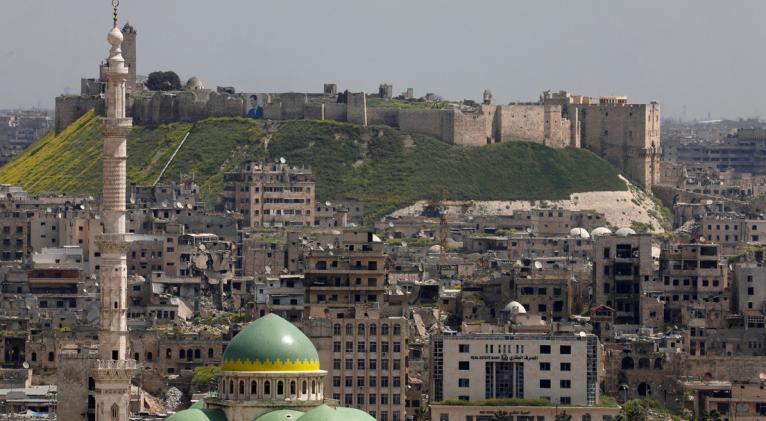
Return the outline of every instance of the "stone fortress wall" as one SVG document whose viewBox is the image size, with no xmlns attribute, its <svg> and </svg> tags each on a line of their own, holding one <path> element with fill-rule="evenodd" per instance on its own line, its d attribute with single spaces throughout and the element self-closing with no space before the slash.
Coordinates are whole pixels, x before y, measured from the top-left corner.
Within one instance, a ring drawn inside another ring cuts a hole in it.
<svg viewBox="0 0 766 421">
<path fill-rule="evenodd" d="M 556 148 L 571 147 L 584 147 L 612 163 L 636 183 L 648 189 L 660 181 L 660 105 L 655 102 L 647 104 L 629 104 L 626 97 L 592 97 L 573 95 L 565 91 L 556 92 L 544 91 L 537 102 L 496 105 L 490 91 L 484 91 L 481 103 L 471 101 L 451 102 L 440 108 L 426 108 L 427 102 L 414 102 L 413 105 L 423 104 L 423 108 L 398 108 L 395 103 L 389 107 L 386 102 L 392 99 L 393 86 L 381 83 L 377 94 L 338 92 L 336 84 L 325 84 L 322 93 L 236 93 L 233 88 L 219 87 L 215 90 L 206 89 L 199 78 L 191 77 L 182 91 L 156 92 L 144 90 L 136 77 L 135 29 L 126 24 L 126 64 L 129 69 L 128 91 L 128 110 L 135 123 L 142 125 L 162 124 L 177 121 L 194 121 L 210 117 L 242 117 L 250 115 L 257 109 L 261 111 L 260 117 L 272 120 L 308 119 L 347 122 L 364 125 L 386 125 L 406 132 L 428 135 L 450 144 L 472 146 L 511 141 L 533 142 Z M 100 79 L 83 79 L 81 96 L 61 96 L 56 99 L 55 125 L 57 133 L 92 108 L 103 112 L 103 84 Z M 411 87 L 400 96 L 400 100 L 414 100 Z"/>
</svg>

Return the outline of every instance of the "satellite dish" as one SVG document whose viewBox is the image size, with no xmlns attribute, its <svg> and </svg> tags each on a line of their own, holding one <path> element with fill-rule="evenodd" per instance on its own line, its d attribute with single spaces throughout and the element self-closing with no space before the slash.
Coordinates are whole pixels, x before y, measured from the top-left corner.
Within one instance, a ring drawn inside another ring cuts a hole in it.
<svg viewBox="0 0 766 421">
<path fill-rule="evenodd" d="M 279 160 L 280 163 L 284 164 L 286 163 L 286 159 L 284 157 L 280 157 Z"/>
<path fill-rule="evenodd" d="M 184 208 L 184 205 L 180 202 L 176 202 L 176 207 L 180 209 Z"/>
<path fill-rule="evenodd" d="M 584 337 L 588 335 L 584 332 L 584 331 L 580 331 L 578 335 L 581 337 Z"/>
<path fill-rule="evenodd" d="M 264 267 L 265 273 L 267 274 L 271 274 L 271 267 L 267 265 L 267 266 Z"/>
<path fill-rule="evenodd" d="M 543 267 L 541 262 L 539 261 L 535 261 L 534 263 L 534 267 L 539 270 L 543 269 L 541 268 Z"/>
<path fill-rule="evenodd" d="M 29 363 L 25 361 L 22 365 L 24 369 L 29 369 L 30 365 L 29 367 Z"/>
<path fill-rule="evenodd" d="M 168 203 L 164 201 L 162 203 L 161 201 L 161 205 L 163 208 L 167 208 L 168 207 Z"/>
<path fill-rule="evenodd" d="M 329 207 L 331 206 L 331 202 L 330 201 L 326 201 L 325 204 L 328 208 Z"/>
<path fill-rule="evenodd" d="M 396 225 L 392 222 L 388 222 L 390 223 L 388 224 L 390 228 L 394 228 L 395 226 Z"/>
</svg>

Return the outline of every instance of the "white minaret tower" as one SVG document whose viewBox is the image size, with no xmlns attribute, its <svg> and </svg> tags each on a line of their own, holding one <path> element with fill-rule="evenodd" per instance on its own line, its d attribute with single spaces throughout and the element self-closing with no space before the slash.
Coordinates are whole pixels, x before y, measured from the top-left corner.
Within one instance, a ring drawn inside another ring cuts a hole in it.
<svg viewBox="0 0 766 421">
<path fill-rule="evenodd" d="M 101 254 L 99 276 L 100 286 L 100 305 L 99 358 L 93 374 L 96 384 L 96 421 L 129 421 L 130 381 L 136 369 L 136 361 L 128 358 L 129 338 L 127 324 L 127 252 L 129 248 L 129 237 L 125 234 L 126 192 L 126 161 L 127 157 L 126 138 L 132 127 L 132 120 L 126 117 L 126 83 L 128 72 L 121 53 L 122 34 L 117 25 L 117 12 L 118 0 L 113 0 L 114 12 L 114 26 L 107 38 L 111 48 L 107 61 L 105 101 L 106 117 L 101 120 L 101 133 L 104 138 L 103 161 L 103 187 L 101 216 L 105 232 L 96 241 Z"/>
</svg>

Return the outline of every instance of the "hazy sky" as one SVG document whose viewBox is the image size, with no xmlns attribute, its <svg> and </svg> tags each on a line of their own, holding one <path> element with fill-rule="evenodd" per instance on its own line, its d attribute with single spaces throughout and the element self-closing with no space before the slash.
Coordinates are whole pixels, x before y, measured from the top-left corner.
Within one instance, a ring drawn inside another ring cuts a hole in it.
<svg viewBox="0 0 766 421">
<path fill-rule="evenodd" d="M 138 72 L 145 75 L 154 70 L 176 70 L 183 80 L 197 74 L 208 87 L 231 85 L 242 91 L 321 91 L 323 82 L 337 82 L 339 89 L 375 91 L 380 82 L 392 83 L 396 94 L 411 86 L 419 96 L 431 91 L 451 99 L 480 99 L 483 89 L 490 88 L 499 102 L 536 100 L 541 91 L 565 89 L 590 96 L 627 94 L 633 102 L 661 101 L 664 116 L 698 118 L 765 116 L 766 105 L 762 105 L 766 74 L 766 1 L 650 0 L 641 1 L 603 0 L 520 1 L 502 0 L 302 0 L 122 0 L 120 21 L 129 20 L 138 30 Z M 96 77 L 98 64 L 107 54 L 106 34 L 112 21 L 110 0 L 2 0 L 0 6 L 0 108 L 40 106 L 51 107 L 55 96 L 64 92 L 78 93 L 80 76 Z"/>
</svg>

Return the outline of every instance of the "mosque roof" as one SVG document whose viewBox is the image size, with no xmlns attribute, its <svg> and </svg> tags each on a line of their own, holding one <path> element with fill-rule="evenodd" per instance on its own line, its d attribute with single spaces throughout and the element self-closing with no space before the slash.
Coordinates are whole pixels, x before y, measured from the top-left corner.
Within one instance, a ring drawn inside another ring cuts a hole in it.
<svg viewBox="0 0 766 421">
<path fill-rule="evenodd" d="M 318 352 L 308 337 L 290 322 L 275 314 L 269 314 L 254 321 L 234 337 L 224 352 L 223 361 L 221 368 L 226 371 L 312 371 L 320 369 Z"/>
<path fill-rule="evenodd" d="M 223 411 L 219 409 L 205 409 L 192 408 L 183 410 L 176 413 L 165 419 L 165 421 L 227 421 L 227 417 Z"/>
</svg>

